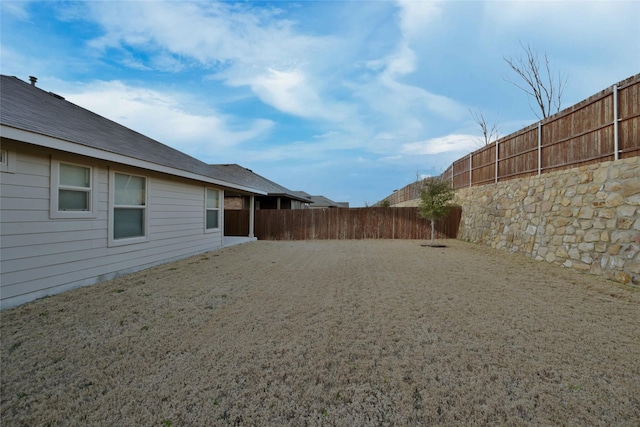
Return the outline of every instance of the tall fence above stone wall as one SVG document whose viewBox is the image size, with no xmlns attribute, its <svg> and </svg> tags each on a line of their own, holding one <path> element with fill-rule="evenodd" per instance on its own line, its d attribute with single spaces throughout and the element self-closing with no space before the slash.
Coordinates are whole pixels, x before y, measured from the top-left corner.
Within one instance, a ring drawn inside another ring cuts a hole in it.
<svg viewBox="0 0 640 427">
<path fill-rule="evenodd" d="M 509 179 L 524 177 L 601 162 L 640 156 L 640 73 L 606 89 L 579 103 L 541 121 L 502 138 L 454 162 L 441 176 L 451 181 L 455 189 L 500 182 Z"/>
<path fill-rule="evenodd" d="M 640 73 L 618 83 L 556 114 L 504 137 L 457 160 L 444 171 L 441 177 L 451 181 L 455 189 L 500 182 L 511 179 L 539 175 L 549 172 L 613 160 L 635 157 L 640 155 Z M 419 198 L 420 192 L 420 183 L 411 183 L 384 199 L 392 206 Z"/>
</svg>

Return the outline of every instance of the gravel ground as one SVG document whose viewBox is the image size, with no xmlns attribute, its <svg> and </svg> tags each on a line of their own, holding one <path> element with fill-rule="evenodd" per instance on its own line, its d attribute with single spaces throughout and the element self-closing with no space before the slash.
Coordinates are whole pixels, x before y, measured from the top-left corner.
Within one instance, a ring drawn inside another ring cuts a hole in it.
<svg viewBox="0 0 640 427">
<path fill-rule="evenodd" d="M 419 241 L 363 240 L 359 241 L 257 242 L 212 252 L 34 302 L 1 312 L 1 425 L 6 426 L 120 425 L 125 426 L 294 426 L 543 425 L 640 426 L 640 292 L 593 277 L 507 253 L 448 239 L 446 248 L 422 247 Z"/>
</svg>

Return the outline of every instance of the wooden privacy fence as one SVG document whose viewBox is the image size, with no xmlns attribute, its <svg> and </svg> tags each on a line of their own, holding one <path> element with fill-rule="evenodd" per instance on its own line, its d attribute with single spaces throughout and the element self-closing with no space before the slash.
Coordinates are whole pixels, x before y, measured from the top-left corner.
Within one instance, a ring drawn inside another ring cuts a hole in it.
<svg viewBox="0 0 640 427">
<path fill-rule="evenodd" d="M 249 230 L 250 211 L 246 209 L 242 210 L 228 209 L 224 209 L 224 236 L 248 236 Z"/>
<path fill-rule="evenodd" d="M 429 220 L 419 217 L 417 208 L 393 208 L 371 207 L 369 208 L 305 209 L 297 210 L 256 210 L 255 215 L 255 236 L 261 240 L 318 240 L 341 239 L 431 239 L 431 226 Z M 448 218 L 436 223 L 436 238 L 456 238 L 461 215 L 461 208 L 453 207 Z"/>
<path fill-rule="evenodd" d="M 413 200 L 420 199 L 421 195 L 421 191 L 424 186 L 424 182 L 421 180 L 412 183 L 398 190 L 396 190 L 389 196 L 384 199 L 389 202 L 388 206 L 393 206 L 404 202 Z"/>
<path fill-rule="evenodd" d="M 539 122 L 498 140 L 456 161 L 440 176 L 451 181 L 455 189 L 492 183 L 508 179 L 528 176 L 595 163 L 640 155 L 640 74 L 637 74 L 577 104 Z"/>
</svg>

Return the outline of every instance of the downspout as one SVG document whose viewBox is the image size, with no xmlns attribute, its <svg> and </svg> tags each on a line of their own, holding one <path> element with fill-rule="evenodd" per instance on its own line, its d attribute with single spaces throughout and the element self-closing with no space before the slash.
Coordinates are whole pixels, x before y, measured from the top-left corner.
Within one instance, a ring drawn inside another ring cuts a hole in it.
<svg viewBox="0 0 640 427">
<path fill-rule="evenodd" d="M 220 192 L 219 197 L 220 197 L 218 206 L 219 210 L 218 214 L 221 219 L 221 224 L 220 224 L 222 232 L 222 247 L 226 246 L 225 245 L 225 202 L 224 204 L 225 198 L 225 191 L 223 188 Z M 206 209 L 208 201 L 207 198 L 207 190 L 205 187 L 205 228 L 206 226 Z"/>
<path fill-rule="evenodd" d="M 250 196 L 249 209 L 250 216 L 249 221 L 249 236 L 247 237 L 254 237 L 254 233 L 255 211 L 255 197 L 256 196 L 252 195 Z"/>
</svg>

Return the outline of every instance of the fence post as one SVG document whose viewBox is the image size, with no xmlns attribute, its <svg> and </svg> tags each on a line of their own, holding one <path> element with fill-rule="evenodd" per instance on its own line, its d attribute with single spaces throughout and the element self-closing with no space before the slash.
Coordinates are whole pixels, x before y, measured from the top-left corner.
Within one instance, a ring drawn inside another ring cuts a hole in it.
<svg viewBox="0 0 640 427">
<path fill-rule="evenodd" d="M 395 239 L 395 229 L 396 223 L 395 225 L 396 217 L 396 212 L 394 208 L 393 210 L 393 216 L 392 220 L 393 224 L 392 239 Z"/>
<path fill-rule="evenodd" d="M 495 143 L 495 153 L 496 151 L 495 160 L 495 183 L 498 183 L 498 174 L 499 170 L 498 166 L 499 160 L 499 140 L 496 140 Z"/>
<path fill-rule="evenodd" d="M 619 160 L 619 139 L 618 124 L 619 120 L 618 115 L 619 114 L 618 109 L 618 84 L 613 84 L 613 121 L 614 129 L 613 127 L 614 137 L 614 160 Z"/>
<path fill-rule="evenodd" d="M 454 161 L 451 165 L 451 184 L 452 188 L 455 188 L 454 177 L 454 166 L 455 162 Z"/>
<path fill-rule="evenodd" d="M 542 139 L 542 121 L 539 121 L 538 126 L 538 175 L 540 175 L 542 170 L 541 160 L 542 156 L 541 157 Z"/>
<path fill-rule="evenodd" d="M 470 153 L 469 156 L 469 186 L 471 189 L 472 185 L 472 153 Z"/>
</svg>

